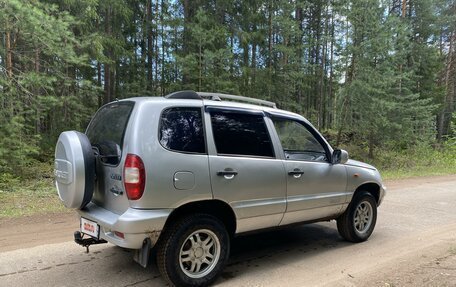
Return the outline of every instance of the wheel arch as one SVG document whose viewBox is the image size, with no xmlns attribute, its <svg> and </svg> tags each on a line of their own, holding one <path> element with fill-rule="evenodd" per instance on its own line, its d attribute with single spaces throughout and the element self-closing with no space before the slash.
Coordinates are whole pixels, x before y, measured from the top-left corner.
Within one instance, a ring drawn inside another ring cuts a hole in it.
<svg viewBox="0 0 456 287">
<path fill-rule="evenodd" d="M 236 231 L 236 217 L 234 212 L 230 206 L 226 202 L 219 200 L 203 200 L 201 201 L 191 202 L 180 206 L 172 211 L 165 223 L 164 229 L 180 218 L 190 214 L 199 213 L 208 214 L 213 216 L 219 219 L 225 226 L 227 230 L 230 237 L 233 237 Z"/>
<path fill-rule="evenodd" d="M 369 183 L 365 183 L 357 187 L 355 191 L 353 196 L 363 191 L 366 191 L 372 194 L 372 195 L 375 199 L 378 206 L 380 198 L 380 186 L 378 183 L 372 182 L 367 182 Z"/>
</svg>

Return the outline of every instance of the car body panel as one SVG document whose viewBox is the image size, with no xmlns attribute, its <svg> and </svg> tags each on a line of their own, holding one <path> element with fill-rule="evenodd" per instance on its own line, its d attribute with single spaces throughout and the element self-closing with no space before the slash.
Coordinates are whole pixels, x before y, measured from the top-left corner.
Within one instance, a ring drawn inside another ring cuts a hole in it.
<svg viewBox="0 0 456 287">
<path fill-rule="evenodd" d="M 346 164 L 348 180 L 347 183 L 347 191 L 351 192 L 351 195 L 347 199 L 347 203 L 350 202 L 355 191 L 360 187 L 367 184 L 376 184 L 379 188 L 379 197 L 378 206 L 380 205 L 386 192 L 386 187 L 383 185 L 381 176 L 377 169 L 369 165 L 362 163 L 363 165 L 359 164 L 362 162 L 356 162 L 356 165 L 354 165 L 354 161 L 349 160 L 350 164 Z"/>
<path fill-rule="evenodd" d="M 112 243 L 121 247 L 133 249 L 140 249 L 145 238 L 151 238 L 154 233 L 158 234 L 153 238 L 158 238 L 158 237 L 164 226 L 167 219 L 171 213 L 173 209 L 144 210 L 129 208 L 122 214 L 117 214 L 93 203 L 89 203 L 84 209 L 78 211 L 79 215 L 84 218 L 94 221 L 100 226 L 100 238 Z M 119 232 L 123 233 L 124 238 L 117 236 L 114 232 Z"/>
<path fill-rule="evenodd" d="M 209 160 L 211 168 L 211 178 L 214 198 L 227 202 L 232 207 L 237 219 L 241 220 L 254 217 L 258 227 L 262 228 L 278 226 L 286 208 L 286 180 L 283 165 L 281 160 L 240 157 L 216 156 L 210 155 Z M 228 168 L 231 168 L 239 173 L 231 179 L 227 179 L 223 176 L 216 175 L 218 171 L 222 171 Z M 248 231 L 250 227 L 244 226 L 243 222 L 238 222 L 238 227 L 237 232 L 241 232 Z"/>
<path fill-rule="evenodd" d="M 347 194 L 346 187 L 347 176 L 345 166 L 341 165 L 335 165 L 324 162 L 315 162 L 297 161 L 285 160 L 286 171 L 291 171 L 295 169 L 303 170 L 304 174 L 297 179 L 292 175 L 287 176 L 287 210 L 281 224 L 284 225 L 301 221 L 308 221 L 317 219 L 321 214 L 320 209 L 324 209 L 325 216 L 336 216 L 341 213 L 343 204 L 345 203 Z"/>
</svg>

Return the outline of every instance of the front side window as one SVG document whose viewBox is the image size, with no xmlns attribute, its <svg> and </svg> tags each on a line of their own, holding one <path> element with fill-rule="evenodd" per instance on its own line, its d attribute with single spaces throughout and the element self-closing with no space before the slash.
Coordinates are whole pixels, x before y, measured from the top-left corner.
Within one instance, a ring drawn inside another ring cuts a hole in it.
<svg viewBox="0 0 456 287">
<path fill-rule="evenodd" d="M 271 140 L 262 114 L 252 114 L 233 111 L 215 110 L 210 113 L 211 117 L 212 127 L 216 148 L 218 154 L 244 156 L 270 157 L 274 157 Z"/>
<path fill-rule="evenodd" d="M 272 118 L 273 122 L 281 142 L 285 154 L 285 158 L 291 160 L 321 161 L 327 161 L 327 158 L 325 149 L 315 137 L 305 126 L 298 122 L 293 120 L 278 118 Z"/>
<path fill-rule="evenodd" d="M 159 140 L 162 146 L 166 148 L 174 151 L 194 153 L 206 153 L 203 128 L 201 108 L 195 107 L 179 107 L 177 108 L 170 108 L 164 111 L 161 116 Z"/>
</svg>

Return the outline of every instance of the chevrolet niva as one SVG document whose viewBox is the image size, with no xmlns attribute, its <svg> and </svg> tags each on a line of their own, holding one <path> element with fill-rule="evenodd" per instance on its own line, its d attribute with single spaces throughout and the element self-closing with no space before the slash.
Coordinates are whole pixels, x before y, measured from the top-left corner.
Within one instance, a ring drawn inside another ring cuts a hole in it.
<svg viewBox="0 0 456 287">
<path fill-rule="evenodd" d="M 58 194 L 66 207 L 75 209 L 80 214 L 80 231 L 75 231 L 75 241 L 84 246 L 108 242 L 121 247 L 135 250 L 133 259 L 146 268 L 152 246 L 157 249 L 157 265 L 162 275 L 172 286 L 203 286 L 212 283 L 221 272 L 229 256 L 231 239 L 240 233 L 299 223 L 336 220 L 339 233 L 345 239 L 352 242 L 361 242 L 368 239 L 375 227 L 378 207 L 386 193 L 379 172 L 373 166 L 349 159 L 346 151 L 332 148 L 320 133 L 303 116 L 276 108 L 273 102 L 225 94 L 182 91 L 163 97 L 141 97 L 115 101 L 100 108 L 89 124 L 85 134 L 74 131 L 63 132 L 58 139 L 55 154 L 55 177 Z"/>
</svg>

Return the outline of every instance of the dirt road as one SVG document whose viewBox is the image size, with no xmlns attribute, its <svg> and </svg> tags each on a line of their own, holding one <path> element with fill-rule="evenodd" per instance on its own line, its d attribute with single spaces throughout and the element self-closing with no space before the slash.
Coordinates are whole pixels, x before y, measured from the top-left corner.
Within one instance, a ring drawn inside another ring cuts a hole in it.
<svg viewBox="0 0 456 287">
<path fill-rule="evenodd" d="M 229 264 L 217 282 L 219 286 L 432 286 L 456 286 L 456 176 L 446 176 L 387 182 L 388 192 L 383 205 L 379 208 L 377 227 L 369 241 L 361 244 L 352 244 L 345 242 L 338 236 L 335 222 L 320 223 L 246 236 L 235 239 Z M 130 252 L 108 244 L 91 247 L 91 252 L 86 254 L 84 249 L 71 242 L 72 232 L 78 228 L 77 217 L 71 213 L 10 220 L 0 220 L 0 286 L 160 286 L 164 284 L 154 263 L 147 270 L 134 263 Z"/>
</svg>

